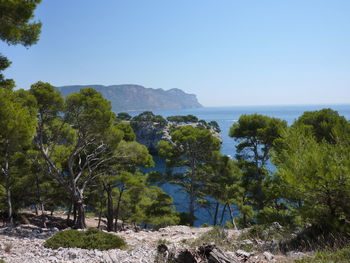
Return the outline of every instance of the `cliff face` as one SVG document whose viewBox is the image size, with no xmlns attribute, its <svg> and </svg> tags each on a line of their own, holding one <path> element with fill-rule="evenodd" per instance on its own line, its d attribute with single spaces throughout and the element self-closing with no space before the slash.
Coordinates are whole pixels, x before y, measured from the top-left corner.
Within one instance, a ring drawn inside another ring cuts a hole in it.
<svg viewBox="0 0 350 263">
<path fill-rule="evenodd" d="M 125 111 L 166 110 L 183 109 L 198 108 L 202 107 L 194 94 L 189 94 L 179 89 L 173 89 L 169 90 L 146 88 L 141 85 L 114 85 L 110 86 L 96 85 L 83 85 L 56 87 L 62 94 L 64 96 L 68 95 L 75 92 L 79 92 L 80 88 L 89 87 L 93 88 L 98 91 L 107 99 L 111 101 L 113 110 L 117 112 Z"/>
<path fill-rule="evenodd" d="M 164 126 L 157 123 L 151 122 L 131 122 L 132 126 L 136 136 L 136 141 L 146 146 L 151 154 L 157 154 L 157 146 L 159 141 L 161 140 L 170 141 L 171 139 L 170 135 L 169 134 L 169 124 L 168 124 Z"/>
</svg>

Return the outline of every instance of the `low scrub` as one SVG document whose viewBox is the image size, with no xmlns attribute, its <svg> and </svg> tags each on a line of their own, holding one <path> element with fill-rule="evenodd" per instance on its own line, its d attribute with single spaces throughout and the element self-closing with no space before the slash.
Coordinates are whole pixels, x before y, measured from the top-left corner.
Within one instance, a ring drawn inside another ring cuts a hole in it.
<svg viewBox="0 0 350 263">
<path fill-rule="evenodd" d="M 329 251 L 319 252 L 312 258 L 306 258 L 299 260 L 296 261 L 296 263 L 346 263 L 350 262 L 350 248 L 349 246 L 347 247 L 342 249 L 335 252 Z"/>
<path fill-rule="evenodd" d="M 90 228 L 85 231 L 71 230 L 60 231 L 56 234 L 47 240 L 44 244 L 45 247 L 55 249 L 62 247 L 66 248 L 73 247 L 87 249 L 94 249 L 105 250 L 118 248 L 122 248 L 126 246 L 125 240 L 116 235 L 104 232 L 94 228 Z"/>
<path fill-rule="evenodd" d="M 191 247 L 194 247 L 202 245 L 204 243 L 214 243 L 218 246 L 222 248 L 224 248 L 228 250 L 232 249 L 232 243 L 228 238 L 227 230 L 226 232 L 223 228 L 216 226 L 210 230 L 204 233 L 198 238 L 191 243 Z"/>
<path fill-rule="evenodd" d="M 315 225 L 304 229 L 298 233 L 293 237 L 289 239 L 284 240 L 280 245 L 282 251 L 298 250 L 301 251 L 315 251 L 320 250 L 331 249 L 336 250 L 345 247 L 349 244 L 350 240 L 350 225 L 344 225 L 340 226 L 336 224 L 331 225 L 329 224 L 324 225 Z"/>
</svg>

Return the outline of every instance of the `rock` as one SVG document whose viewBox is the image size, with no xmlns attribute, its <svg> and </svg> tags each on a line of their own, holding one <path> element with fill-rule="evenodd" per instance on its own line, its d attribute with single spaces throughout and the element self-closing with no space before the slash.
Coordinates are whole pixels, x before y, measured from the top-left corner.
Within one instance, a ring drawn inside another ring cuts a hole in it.
<svg viewBox="0 0 350 263">
<path fill-rule="evenodd" d="M 271 252 L 265 251 L 263 254 L 266 260 L 271 261 L 272 261 L 273 257 L 274 257 L 273 254 L 269 253 Z"/>
<path fill-rule="evenodd" d="M 69 259 L 76 259 L 78 255 L 77 254 L 75 251 L 69 251 L 68 254 Z"/>
<path fill-rule="evenodd" d="M 186 250 L 180 252 L 175 259 L 175 262 L 178 263 L 197 263 L 197 261 L 193 255 L 190 251 L 186 249 Z"/>
<path fill-rule="evenodd" d="M 108 254 L 103 254 L 103 262 L 108 263 L 113 263 L 113 261 Z"/>
<path fill-rule="evenodd" d="M 48 261 L 51 262 L 55 262 L 55 263 L 60 261 L 56 258 L 57 257 L 51 256 L 49 258 L 48 256 Z"/>
<path fill-rule="evenodd" d="M 170 134 L 173 127 L 190 126 L 196 127 L 200 125 L 199 123 L 187 123 L 179 124 L 171 123 L 165 124 L 157 123 L 150 121 L 143 121 L 141 122 L 130 122 L 133 128 L 136 136 L 136 141 L 146 146 L 150 152 L 150 153 L 155 154 L 159 151 L 157 150 L 158 146 L 158 142 L 162 140 L 166 141 L 171 142 L 171 138 Z M 219 133 L 211 129 L 212 134 L 221 141 L 221 137 Z"/>
<path fill-rule="evenodd" d="M 243 258 L 247 259 L 251 257 L 251 253 L 247 252 L 243 250 L 237 250 L 235 254 L 239 257 L 243 257 Z"/>
<path fill-rule="evenodd" d="M 278 222 L 273 222 L 271 226 L 271 227 L 275 229 L 280 230 L 283 228 Z"/>
<path fill-rule="evenodd" d="M 49 230 L 54 233 L 60 232 L 58 231 L 60 230 L 56 227 L 54 227 Z"/>
<path fill-rule="evenodd" d="M 166 253 L 164 252 L 168 251 L 168 247 L 164 244 L 160 244 L 159 246 L 158 244 L 157 251 L 159 253 Z"/>
<path fill-rule="evenodd" d="M 208 263 L 238 263 L 239 261 L 231 257 L 227 254 L 226 254 L 221 250 L 214 244 L 204 244 L 198 248 L 199 254 L 203 257 L 207 259 Z"/>
</svg>

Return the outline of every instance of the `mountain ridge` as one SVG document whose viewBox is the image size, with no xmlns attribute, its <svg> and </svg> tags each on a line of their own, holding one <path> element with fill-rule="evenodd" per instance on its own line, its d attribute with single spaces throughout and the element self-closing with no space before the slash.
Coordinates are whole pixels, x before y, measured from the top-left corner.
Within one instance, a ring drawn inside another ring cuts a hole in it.
<svg viewBox="0 0 350 263">
<path fill-rule="evenodd" d="M 164 110 L 187 109 L 204 107 L 198 102 L 195 94 L 189 94 L 180 89 L 176 88 L 168 90 L 161 89 L 147 88 L 141 85 L 133 84 L 107 85 L 109 86 L 95 84 L 93 85 L 73 85 L 56 87 L 62 94 L 64 97 L 72 93 L 77 92 L 82 88 L 90 87 L 95 89 L 100 92 L 107 99 L 111 101 L 112 107 L 115 112 L 127 111 Z"/>
</svg>

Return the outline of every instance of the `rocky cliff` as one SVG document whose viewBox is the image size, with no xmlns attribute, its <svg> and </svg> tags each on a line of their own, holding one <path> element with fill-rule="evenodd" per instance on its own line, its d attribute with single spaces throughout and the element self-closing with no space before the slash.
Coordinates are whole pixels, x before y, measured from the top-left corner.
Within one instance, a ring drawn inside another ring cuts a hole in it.
<svg viewBox="0 0 350 263">
<path fill-rule="evenodd" d="M 166 124 L 162 124 L 154 122 L 149 121 L 149 122 L 146 121 L 142 122 L 130 122 L 133 128 L 136 136 L 136 141 L 146 146 L 151 154 L 157 154 L 157 145 L 160 140 L 171 141 L 170 130 L 175 127 L 179 127 L 184 125 L 199 126 L 200 123 L 177 124 L 169 122 Z M 219 133 L 213 130 L 211 130 L 214 136 L 221 140 L 221 137 Z"/>
<path fill-rule="evenodd" d="M 129 84 L 127 85 L 113 85 L 109 86 L 97 85 L 80 85 L 56 87 L 62 94 L 64 96 L 68 95 L 75 92 L 79 92 L 80 88 L 90 87 L 102 93 L 105 98 L 111 101 L 114 112 L 129 111 L 162 110 L 186 109 L 202 107 L 194 94 L 189 94 L 179 89 L 172 89 L 168 90 L 147 88 L 139 85 L 133 85 Z"/>
</svg>

